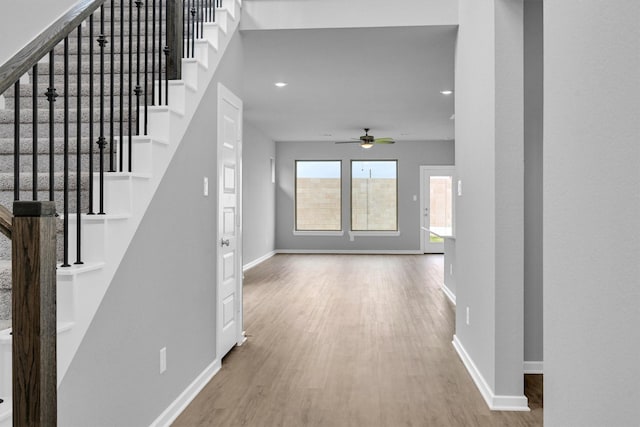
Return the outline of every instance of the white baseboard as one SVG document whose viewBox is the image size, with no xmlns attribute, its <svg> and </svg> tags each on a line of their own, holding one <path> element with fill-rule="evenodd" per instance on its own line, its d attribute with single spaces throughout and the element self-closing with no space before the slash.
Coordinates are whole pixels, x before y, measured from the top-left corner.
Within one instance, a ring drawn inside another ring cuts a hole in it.
<svg viewBox="0 0 640 427">
<path fill-rule="evenodd" d="M 466 350 L 455 334 L 452 343 L 458 354 L 475 383 L 477 387 L 488 406 L 490 410 L 499 411 L 530 411 L 527 397 L 523 395 L 495 395 L 493 391 L 477 368 L 475 364 L 466 351 Z"/>
<path fill-rule="evenodd" d="M 543 374 L 543 361 L 524 361 L 524 373 L 527 374 Z"/>
<path fill-rule="evenodd" d="M 158 418 L 151 423 L 150 427 L 169 427 L 171 424 L 184 410 L 221 368 L 221 362 L 216 360 L 204 369 L 204 370 L 162 413 Z"/>
<path fill-rule="evenodd" d="M 250 269 L 258 265 L 263 262 L 272 257 L 276 254 L 276 251 L 272 251 L 248 263 L 243 266 L 243 272 L 245 272 Z"/>
<path fill-rule="evenodd" d="M 312 249 L 278 249 L 275 253 L 288 254 L 377 254 L 400 255 L 420 255 L 424 253 L 419 250 L 349 250 L 334 250 Z"/>
<path fill-rule="evenodd" d="M 456 303 L 456 296 L 444 283 L 441 288 L 445 294 L 455 307 Z"/>
</svg>

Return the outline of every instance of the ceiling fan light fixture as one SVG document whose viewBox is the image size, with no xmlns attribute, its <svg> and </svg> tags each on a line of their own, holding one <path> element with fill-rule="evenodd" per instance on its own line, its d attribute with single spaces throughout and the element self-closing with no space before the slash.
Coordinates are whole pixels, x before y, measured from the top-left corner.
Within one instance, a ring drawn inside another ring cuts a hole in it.
<svg viewBox="0 0 640 427">
<path fill-rule="evenodd" d="M 274 83 L 275 86 L 279 88 L 281 88 L 287 86 L 287 83 L 285 82 L 278 82 Z"/>
<path fill-rule="evenodd" d="M 370 142 L 363 142 L 362 144 L 361 142 L 361 147 L 367 149 L 372 148 L 374 144 Z"/>
</svg>

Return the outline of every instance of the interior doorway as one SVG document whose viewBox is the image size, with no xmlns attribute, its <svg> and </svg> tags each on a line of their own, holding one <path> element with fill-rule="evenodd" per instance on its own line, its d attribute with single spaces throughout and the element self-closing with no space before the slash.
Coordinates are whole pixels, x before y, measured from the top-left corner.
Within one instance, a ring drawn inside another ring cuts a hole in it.
<svg viewBox="0 0 640 427">
<path fill-rule="evenodd" d="M 421 224 L 420 235 L 421 249 L 423 253 L 444 253 L 444 238 L 454 236 L 454 202 L 453 191 L 455 171 L 455 166 L 420 166 L 420 192 L 421 196 L 420 205 L 420 212 Z"/>
</svg>

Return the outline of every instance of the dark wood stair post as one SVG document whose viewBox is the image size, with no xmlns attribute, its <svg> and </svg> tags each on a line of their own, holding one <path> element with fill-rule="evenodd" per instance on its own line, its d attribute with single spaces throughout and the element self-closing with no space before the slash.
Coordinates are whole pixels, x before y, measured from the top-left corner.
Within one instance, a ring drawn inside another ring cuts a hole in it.
<svg viewBox="0 0 640 427">
<path fill-rule="evenodd" d="M 183 0 L 167 0 L 167 46 L 169 50 L 167 61 L 166 75 L 168 80 L 177 80 L 181 79 L 181 66 L 182 62 L 184 37 L 183 30 L 183 13 L 184 7 Z"/>
<path fill-rule="evenodd" d="M 48 201 L 16 201 L 13 206 L 12 245 L 12 253 L 13 367 L 13 426 L 55 426 L 57 422 L 56 333 L 56 236 L 55 203 Z"/>
</svg>

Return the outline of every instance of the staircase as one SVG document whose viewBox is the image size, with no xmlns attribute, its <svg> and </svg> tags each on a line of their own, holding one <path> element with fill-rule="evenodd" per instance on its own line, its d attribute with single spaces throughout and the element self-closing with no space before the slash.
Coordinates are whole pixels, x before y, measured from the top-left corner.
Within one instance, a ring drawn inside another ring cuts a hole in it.
<svg viewBox="0 0 640 427">
<path fill-rule="evenodd" d="M 114 170 L 120 171 L 119 159 L 122 155 L 123 171 L 104 174 L 104 197 L 105 215 L 87 215 L 90 201 L 87 190 L 90 178 L 88 172 L 81 172 L 79 197 L 76 192 L 76 149 L 77 75 L 75 59 L 70 59 L 69 95 L 69 152 L 74 154 L 71 158 L 69 214 L 68 256 L 71 267 L 57 267 L 57 301 L 58 341 L 57 346 L 58 386 L 62 380 L 101 302 L 171 160 L 184 135 L 232 35 L 236 31 L 239 19 L 241 0 L 223 0 L 222 7 L 216 8 L 216 22 L 202 24 L 202 37 L 194 41 L 195 57 L 182 60 L 182 79 L 168 81 L 168 105 L 148 106 L 147 135 L 132 136 L 132 172 L 127 172 L 128 151 L 119 152 L 117 139 L 114 154 Z M 11 356 L 11 241 L 0 235 L 0 400 L 0 427 L 11 426 Z M 13 139 L 14 91 L 9 88 L 0 99 L 0 203 L 10 209 L 14 200 L 13 179 L 14 143 Z M 32 112 L 31 83 L 33 76 L 29 74 L 21 79 L 20 101 L 22 122 L 20 147 L 21 199 L 32 200 Z M 39 154 L 37 168 L 38 200 L 49 200 L 49 154 Z M 61 95 L 55 103 L 56 133 L 54 143 L 54 162 L 57 170 L 64 148 L 61 125 L 65 113 Z M 89 171 L 88 162 L 93 161 L 93 171 L 97 170 L 100 161 L 98 149 L 89 154 L 89 144 L 81 144 L 79 158 L 80 170 Z M 47 58 L 39 64 L 38 93 L 45 93 L 49 82 Z M 81 139 L 87 139 L 89 134 L 89 112 L 86 97 L 81 104 Z M 76 223 L 79 219 L 82 225 L 82 264 L 76 264 Z M 37 101 L 39 110 L 37 121 L 48 122 L 49 107 L 46 98 L 40 96 Z M 81 62 L 81 93 L 88 94 L 89 63 Z M 38 126 L 39 146 L 49 146 L 48 126 Z M 123 99 L 124 110 L 120 112 L 118 96 L 115 100 L 114 118 L 129 115 L 128 99 Z M 57 201 L 62 188 L 62 173 L 56 171 L 53 189 Z M 93 115 L 93 141 L 99 136 L 99 117 Z M 114 69 L 126 69 L 131 65 L 119 63 L 119 55 L 114 55 Z M 62 69 L 62 55 L 55 55 L 54 69 Z M 105 107 L 105 128 L 111 121 L 109 103 Z M 58 259 L 62 260 L 62 235 L 58 236 Z M 99 197 L 94 191 L 93 200 L 94 211 L 98 213 Z M 99 101 L 99 85 L 94 85 L 94 104 Z M 77 37 L 71 34 L 68 47 L 76 45 Z M 103 158 L 106 169 L 110 169 L 109 154 Z M 120 51 L 119 38 L 114 44 L 115 53 Z M 83 213 L 78 217 L 75 209 L 79 203 Z M 98 186 L 98 176 L 93 176 L 94 189 Z M 55 87 L 62 88 L 63 82 L 57 79 Z M 126 32 L 124 45 L 127 52 L 128 42 Z M 57 212 L 62 212 L 62 206 L 57 202 Z M 62 48 L 57 46 L 54 51 L 59 54 Z M 99 64 L 94 64 L 94 72 L 99 69 Z M 90 44 L 83 42 L 83 51 Z M 128 128 L 123 133 L 128 139 Z M 82 35 L 88 39 L 88 30 Z M 119 80 L 113 85 L 119 89 Z M 110 24 L 105 15 L 107 29 Z M 130 15 L 124 12 L 125 21 Z M 76 50 L 70 50 L 70 58 Z"/>
</svg>

